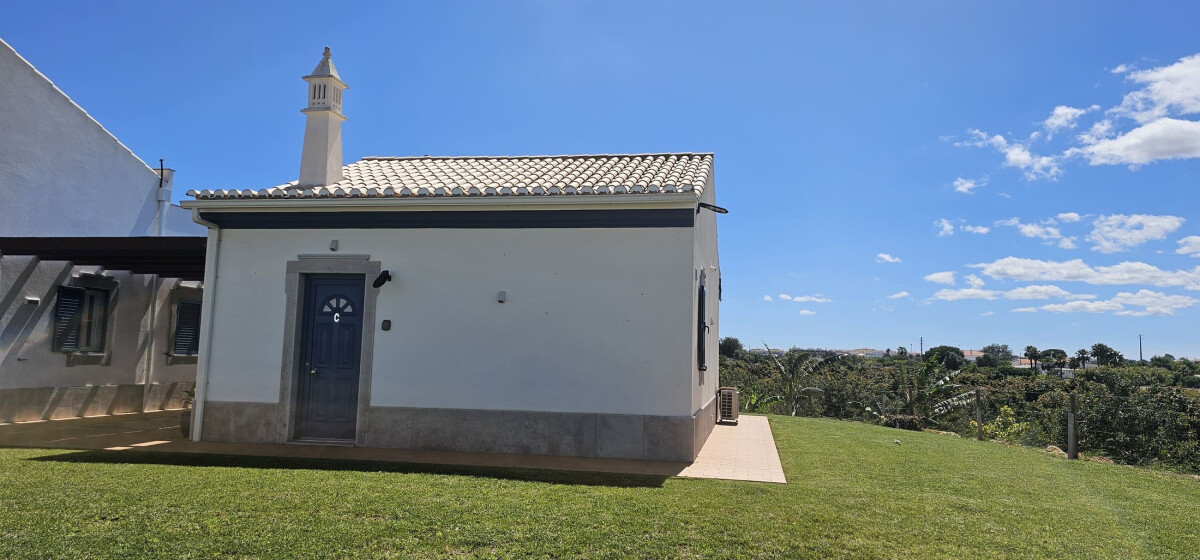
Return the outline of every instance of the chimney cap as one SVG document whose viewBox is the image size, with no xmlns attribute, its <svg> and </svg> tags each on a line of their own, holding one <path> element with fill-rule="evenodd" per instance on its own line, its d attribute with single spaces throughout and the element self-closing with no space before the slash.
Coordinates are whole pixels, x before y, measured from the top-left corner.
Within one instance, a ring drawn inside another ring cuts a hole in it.
<svg viewBox="0 0 1200 560">
<path fill-rule="evenodd" d="M 325 78 L 330 77 L 342 83 L 343 87 L 346 85 L 341 80 L 336 68 L 331 59 L 331 50 L 327 45 L 324 49 L 322 58 L 309 76 L 303 76 L 306 80 L 310 78 Z"/>
</svg>

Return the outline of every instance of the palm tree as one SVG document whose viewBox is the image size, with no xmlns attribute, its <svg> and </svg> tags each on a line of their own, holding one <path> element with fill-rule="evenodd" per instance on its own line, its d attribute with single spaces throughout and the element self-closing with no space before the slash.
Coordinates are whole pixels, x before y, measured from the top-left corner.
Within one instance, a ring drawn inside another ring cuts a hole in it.
<svg viewBox="0 0 1200 560">
<path fill-rule="evenodd" d="M 780 371 L 783 383 L 783 396 L 785 407 L 785 413 L 796 417 L 800 404 L 799 400 L 802 395 L 809 396 L 803 391 L 807 388 L 802 386 L 802 380 L 809 375 L 818 364 L 822 361 L 805 352 L 790 351 L 784 355 L 782 360 L 772 352 L 769 346 L 764 341 L 764 346 Z"/>
<path fill-rule="evenodd" d="M 1025 347 L 1024 356 L 1025 357 L 1030 360 L 1031 367 L 1035 369 L 1037 368 L 1037 362 L 1040 356 L 1039 351 L 1036 346 L 1029 345 Z"/>
<path fill-rule="evenodd" d="M 1080 368 L 1085 368 L 1089 360 L 1089 353 L 1087 349 L 1078 349 L 1075 356 Z"/>
</svg>

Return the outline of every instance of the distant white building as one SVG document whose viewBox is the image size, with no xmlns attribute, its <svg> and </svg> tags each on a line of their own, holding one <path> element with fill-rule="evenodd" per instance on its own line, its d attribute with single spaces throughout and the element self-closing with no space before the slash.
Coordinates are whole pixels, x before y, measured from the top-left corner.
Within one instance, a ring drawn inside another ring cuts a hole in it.
<svg viewBox="0 0 1200 560">
<path fill-rule="evenodd" d="M 369 158 L 341 166 L 342 82 L 327 51 L 308 81 L 307 123 L 298 181 L 264 189 L 190 192 L 197 200 L 183 203 L 210 232 L 194 439 L 222 441 L 347 443 L 360 446 L 692 461 L 715 424 L 720 283 L 712 154 Z"/>
<path fill-rule="evenodd" d="M 195 322 L 198 318 L 204 230 L 191 223 L 187 212 L 169 203 L 173 172 L 151 169 L 4 42 L 0 40 L 0 422 L 81 416 L 175 407 L 195 376 Z"/>
</svg>

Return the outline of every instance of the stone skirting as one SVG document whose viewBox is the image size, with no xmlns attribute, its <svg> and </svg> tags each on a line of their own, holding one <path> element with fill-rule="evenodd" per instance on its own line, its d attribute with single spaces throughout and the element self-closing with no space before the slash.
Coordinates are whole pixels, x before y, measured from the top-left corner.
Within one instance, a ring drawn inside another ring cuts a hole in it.
<svg viewBox="0 0 1200 560">
<path fill-rule="evenodd" d="M 576 456 L 683 462 L 692 462 L 715 424 L 715 407 L 711 403 L 693 417 L 577 413 L 388 407 L 369 407 L 358 443 L 368 447 L 455 451 Z"/>
<path fill-rule="evenodd" d="M 283 443 L 287 441 L 286 421 L 283 407 L 276 403 L 205 401 L 203 409 L 201 439 L 207 441 L 256 443 Z"/>
<path fill-rule="evenodd" d="M 96 416 L 181 408 L 184 392 L 192 387 L 192 383 L 176 382 L 172 383 L 152 384 L 148 388 L 142 384 L 131 384 L 0 389 L 0 423 Z"/>
<path fill-rule="evenodd" d="M 715 426 L 715 398 L 692 417 L 582 413 L 393 407 L 367 407 L 355 442 L 359 447 L 614 458 L 682 462 L 692 462 Z M 289 438 L 284 407 L 274 403 L 229 402 L 209 401 L 204 405 L 202 439 L 208 441 L 259 443 L 285 443 Z"/>
</svg>

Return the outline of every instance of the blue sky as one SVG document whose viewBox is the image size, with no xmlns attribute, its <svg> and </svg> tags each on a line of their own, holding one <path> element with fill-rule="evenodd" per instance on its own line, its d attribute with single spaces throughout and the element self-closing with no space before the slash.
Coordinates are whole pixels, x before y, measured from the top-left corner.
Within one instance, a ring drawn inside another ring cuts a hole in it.
<svg viewBox="0 0 1200 560">
<path fill-rule="evenodd" d="M 1196 212 L 1200 143 L 1200 44 L 1193 40 L 1200 10 L 1191 3 L 1021 2 L 624 3 L 614 2 L 232 3 L 39 3 L 6 5 L 1 36 L 148 163 L 163 158 L 177 170 L 176 197 L 191 188 L 260 188 L 296 179 L 306 90 L 302 80 L 327 44 L 346 83 L 344 149 L 346 162 L 370 155 L 471 155 L 715 151 L 718 202 L 732 211 L 719 221 L 724 293 L 721 332 L 755 346 L 886 347 L 947 344 L 973 349 L 992 342 L 1072 350 L 1102 341 L 1136 358 L 1138 334 L 1145 334 L 1145 354 L 1200 355 L 1200 213 Z"/>
</svg>

